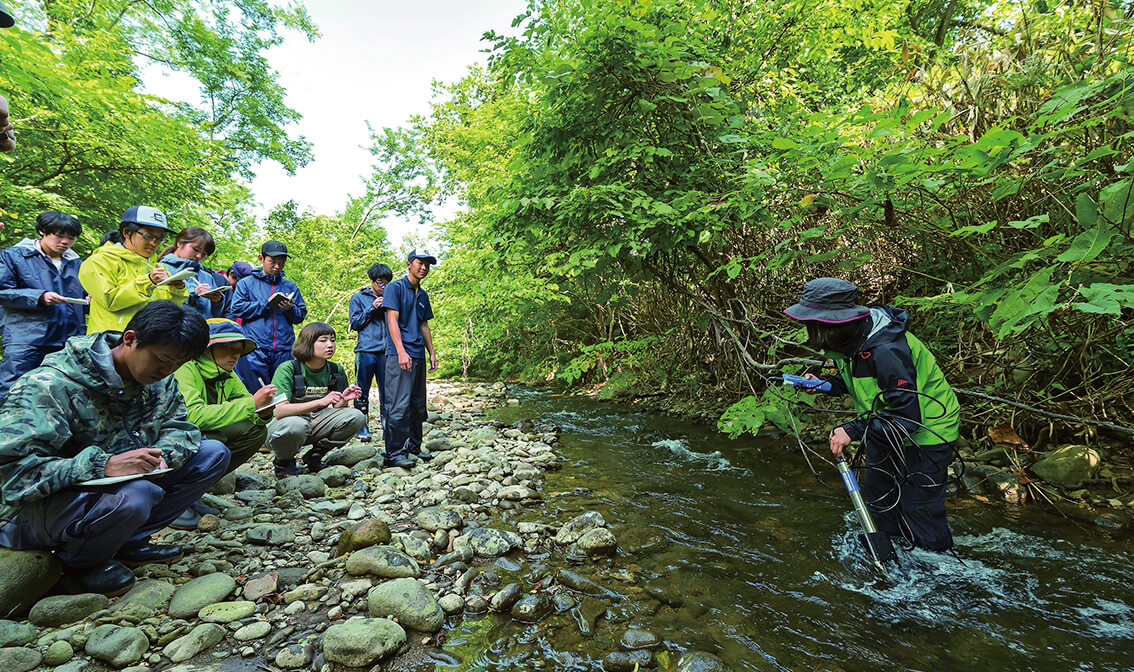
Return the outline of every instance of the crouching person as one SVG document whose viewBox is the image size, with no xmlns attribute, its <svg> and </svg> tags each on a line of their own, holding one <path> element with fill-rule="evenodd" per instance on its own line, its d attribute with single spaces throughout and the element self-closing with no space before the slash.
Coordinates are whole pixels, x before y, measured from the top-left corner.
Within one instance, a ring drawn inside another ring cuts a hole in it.
<svg viewBox="0 0 1134 672">
<path fill-rule="evenodd" d="M 212 318 L 207 320 L 209 332 L 208 348 L 205 353 L 181 366 L 174 374 L 187 407 L 188 420 L 199 428 L 206 438 L 221 441 L 232 454 L 226 473 L 231 472 L 246 462 L 264 445 L 267 437 L 267 419 L 272 415 L 270 409 L 257 414 L 256 409 L 270 405 L 277 393 L 273 385 L 264 385 L 252 395 L 233 371 L 239 359 L 256 348 L 255 343 L 245 335 L 240 325 L 227 318 Z M 169 526 L 181 529 L 195 529 L 203 513 L 218 513 L 198 500 Z"/>
<path fill-rule="evenodd" d="M 157 300 L 146 305 L 130 319 L 123 333 L 111 331 L 70 338 L 62 351 L 48 355 L 41 366 L 17 380 L 0 406 L 0 546 L 19 550 L 42 549 L 52 551 L 64 565 L 69 590 L 117 595 L 127 591 L 135 581 L 131 566 L 154 562 L 171 563 L 183 557 L 180 546 L 150 544 L 150 535 L 168 525 L 224 474 L 230 451 L 218 441 L 203 440 L 197 427 L 187 421 L 184 401 L 171 374 L 185 362 L 203 353 L 209 339 L 205 320 L 192 309 Z"/>
<path fill-rule="evenodd" d="M 309 472 L 313 473 L 323 469 L 322 458 L 329 450 L 343 445 L 357 434 L 366 422 L 366 416 L 359 410 L 347 405 L 361 394 L 358 385 L 348 385 L 343 368 L 330 360 L 335 352 L 336 331 L 326 323 L 315 322 L 307 325 L 300 331 L 292 350 L 293 359 L 281 364 L 274 373 L 273 382 L 279 393 L 289 400 L 275 407 L 275 418 L 268 426 L 268 447 L 274 452 L 275 477 L 283 478 L 300 474 L 296 458 L 303 445 L 313 446 L 303 456 L 303 461 Z"/>
</svg>

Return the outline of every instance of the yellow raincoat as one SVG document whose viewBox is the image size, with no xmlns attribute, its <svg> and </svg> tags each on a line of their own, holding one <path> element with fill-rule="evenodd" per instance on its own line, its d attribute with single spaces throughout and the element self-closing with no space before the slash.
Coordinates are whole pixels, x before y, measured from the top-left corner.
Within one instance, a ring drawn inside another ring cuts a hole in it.
<svg viewBox="0 0 1134 672">
<path fill-rule="evenodd" d="M 176 289 L 168 285 L 159 287 L 153 284 L 149 277 L 150 268 L 143 257 L 117 243 L 109 242 L 96 249 L 81 265 L 79 271 L 79 280 L 91 299 L 90 312 L 87 325 L 87 334 L 109 330 L 124 331 L 131 318 L 148 303 L 153 300 L 168 299 L 177 304 L 184 304 L 188 295 L 186 287 Z"/>
</svg>

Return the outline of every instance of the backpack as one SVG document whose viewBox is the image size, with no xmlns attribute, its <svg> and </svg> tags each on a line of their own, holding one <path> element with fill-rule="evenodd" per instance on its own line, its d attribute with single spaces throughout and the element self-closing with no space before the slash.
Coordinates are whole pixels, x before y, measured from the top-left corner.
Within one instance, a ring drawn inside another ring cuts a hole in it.
<svg viewBox="0 0 1134 672">
<path fill-rule="evenodd" d="M 345 390 L 347 386 L 347 381 L 345 372 L 338 364 L 328 361 L 328 365 L 331 366 L 331 372 L 329 384 L 329 390 L 341 392 Z M 299 399 L 306 396 L 307 388 L 303 373 L 303 364 L 297 361 L 294 371 L 293 378 L 293 383 L 292 398 Z"/>
</svg>

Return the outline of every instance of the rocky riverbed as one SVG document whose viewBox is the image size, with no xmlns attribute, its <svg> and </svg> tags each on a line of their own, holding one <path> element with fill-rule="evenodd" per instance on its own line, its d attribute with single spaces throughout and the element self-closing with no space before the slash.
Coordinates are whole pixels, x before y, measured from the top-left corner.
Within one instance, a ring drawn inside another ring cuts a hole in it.
<svg viewBox="0 0 1134 672">
<path fill-rule="evenodd" d="M 11 672 L 117 669 L 192 672 L 233 669 L 236 659 L 266 670 L 432 669 L 419 666 L 432 655 L 452 662 L 443 645 L 453 624 L 490 614 L 532 625 L 552 619 L 570 624 L 581 638 L 590 636 L 618 598 L 597 576 L 620 575 L 614 556 L 621 546 L 649 546 L 651 539 L 618 539 L 596 510 L 561 521 L 553 518 L 542 492 L 544 471 L 559 468 L 554 427 L 497 427 L 483 415 L 490 406 L 520 403 L 499 383 L 489 387 L 442 383 L 432 385 L 425 445 L 437 458 L 409 469 L 383 469 L 379 443 L 351 443 L 327 455 L 324 471 L 275 481 L 269 455 L 261 454 L 217 484 L 205 500 L 221 514 L 204 516 L 197 531 L 163 530 L 154 541 L 184 545 L 187 555 L 175 565 L 148 565 L 137 569 L 138 584 L 123 597 L 53 594 L 60 568 L 50 554 L 0 550 L 0 614 L 0 671 Z M 655 633 L 626 625 L 599 642 L 602 669 L 614 672 L 649 667 L 703 672 L 726 669 L 713 655 L 692 651 L 671 656 Z M 661 587 L 648 599 L 658 606 L 667 600 Z"/>
</svg>

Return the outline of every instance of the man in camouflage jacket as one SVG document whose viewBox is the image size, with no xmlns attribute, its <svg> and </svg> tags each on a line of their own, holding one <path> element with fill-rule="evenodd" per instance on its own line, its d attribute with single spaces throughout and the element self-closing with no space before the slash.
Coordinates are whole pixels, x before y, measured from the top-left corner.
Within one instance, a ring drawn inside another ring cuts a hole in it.
<svg viewBox="0 0 1134 672">
<path fill-rule="evenodd" d="M 183 555 L 180 547 L 149 544 L 149 536 L 167 525 L 225 473 L 230 451 L 220 442 L 203 440 L 197 427 L 186 421 L 186 408 L 171 372 L 202 352 L 209 338 L 205 320 L 194 311 L 164 300 L 150 303 L 132 318 L 124 333 L 110 331 L 71 338 L 62 351 L 47 356 L 42 365 L 19 379 L 0 406 L 0 545 L 15 549 L 49 549 L 59 558 L 76 588 L 85 592 L 122 593 L 133 584 L 134 577 L 126 565 L 175 561 Z M 105 485 L 84 485 L 87 480 L 135 475 L 133 479 Z M 157 476 L 137 477 L 165 467 L 171 470 Z"/>
</svg>

